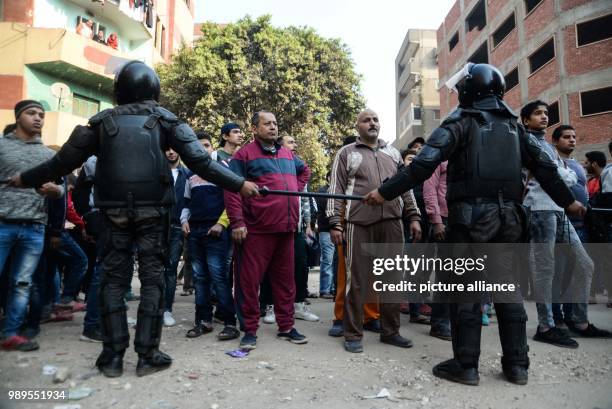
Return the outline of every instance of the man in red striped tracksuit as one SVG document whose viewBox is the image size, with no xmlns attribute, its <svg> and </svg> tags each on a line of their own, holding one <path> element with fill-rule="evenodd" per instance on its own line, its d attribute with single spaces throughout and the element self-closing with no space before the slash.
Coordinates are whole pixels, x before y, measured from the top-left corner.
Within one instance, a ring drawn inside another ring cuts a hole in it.
<svg viewBox="0 0 612 409">
<path fill-rule="evenodd" d="M 294 328 L 294 304 L 295 292 L 294 267 L 294 233 L 297 229 L 299 208 L 298 197 L 273 195 L 251 199 L 246 199 L 226 190 L 224 194 L 227 213 L 230 219 L 235 250 L 235 295 L 238 314 L 244 334 L 239 346 L 244 349 L 255 349 L 257 340 L 256 333 L 259 325 L 260 311 L 258 298 L 259 288 L 265 273 L 269 275 L 273 295 L 276 320 L 279 328 L 278 337 L 297 344 L 304 344 L 308 339 Z M 261 187 L 266 186 L 271 190 L 302 191 L 309 179 L 310 170 L 302 160 L 277 143 L 278 129 L 275 114 L 261 110 L 253 116 L 251 123 L 255 140 L 239 150 L 230 162 L 230 170 Z"/>
</svg>

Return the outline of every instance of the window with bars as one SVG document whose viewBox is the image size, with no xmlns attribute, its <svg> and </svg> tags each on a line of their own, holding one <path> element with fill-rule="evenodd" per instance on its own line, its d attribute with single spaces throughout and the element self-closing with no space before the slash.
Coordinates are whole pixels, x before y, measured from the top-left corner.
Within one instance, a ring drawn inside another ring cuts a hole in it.
<svg viewBox="0 0 612 409">
<path fill-rule="evenodd" d="M 72 114 L 78 116 L 88 118 L 98 113 L 100 109 L 100 101 L 82 95 L 76 94 L 73 94 L 72 109 Z"/>
<path fill-rule="evenodd" d="M 422 118 L 422 111 L 420 106 L 413 106 L 413 119 L 416 121 L 420 121 Z"/>
</svg>

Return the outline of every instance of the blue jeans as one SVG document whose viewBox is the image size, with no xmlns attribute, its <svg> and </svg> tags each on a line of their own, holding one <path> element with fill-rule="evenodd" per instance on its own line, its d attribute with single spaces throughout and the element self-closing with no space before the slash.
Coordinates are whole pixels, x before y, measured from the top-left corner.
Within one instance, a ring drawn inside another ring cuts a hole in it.
<svg viewBox="0 0 612 409">
<path fill-rule="evenodd" d="M 101 279 L 101 255 L 103 248 L 101 239 L 96 241 L 96 260 L 93 268 L 88 290 L 87 296 L 86 313 L 84 319 L 84 330 L 99 328 L 100 324 L 100 314 L 99 295 Z"/>
<path fill-rule="evenodd" d="M 37 267 L 44 245 L 44 239 L 45 225 L 36 223 L 8 223 L 0 222 L 0 274 L 10 253 L 11 258 L 8 270 L 9 278 L 9 289 L 4 327 L 4 336 L 9 337 L 17 334 L 24 320 L 32 286 L 32 276 Z"/>
<path fill-rule="evenodd" d="M 564 281 L 567 281 L 571 275 L 571 271 L 567 272 L 563 270 L 569 266 L 559 266 L 559 262 L 555 267 L 555 277 L 553 283 L 553 294 L 556 296 L 560 296 L 562 292 L 562 288 L 568 284 Z M 552 303 L 552 312 L 554 321 L 564 322 L 564 319 L 570 320 L 572 315 L 572 303 Z M 573 225 L 581 243 L 587 243 L 588 235 L 586 227 L 583 224 L 580 226 Z"/>
<path fill-rule="evenodd" d="M 572 274 L 566 287 L 568 294 L 562 295 L 561 299 L 568 302 L 568 298 L 579 301 L 573 305 L 571 320 L 575 323 L 583 323 L 588 322 L 587 314 L 588 300 L 594 268 L 594 263 L 585 250 L 576 231 L 563 212 L 549 211 L 532 211 L 530 228 L 533 246 L 532 262 L 533 280 L 535 297 L 537 302 L 538 320 L 540 326 L 549 327 L 554 327 L 552 308 L 552 300 L 557 298 L 559 294 L 553 294 L 553 284 L 555 276 L 555 264 L 560 262 L 563 267 L 568 263 L 565 271 Z M 569 243 L 571 244 L 555 255 L 555 243 Z"/>
<path fill-rule="evenodd" d="M 64 267 L 63 289 L 60 302 L 63 303 L 69 303 L 75 299 L 79 292 L 82 279 L 87 270 L 88 260 L 85 253 L 68 232 L 63 231 L 60 236 L 60 245 L 54 249 L 49 249 L 49 255 L 52 262 L 50 267 L 51 271 L 55 271 L 55 267 Z"/>
<path fill-rule="evenodd" d="M 184 237 L 180 226 L 172 225 L 171 224 L 169 234 L 169 243 L 167 264 L 164 271 L 165 287 L 165 310 L 171 312 L 175 297 L 177 277 L 177 270 L 180 258 L 183 251 Z"/>
<path fill-rule="evenodd" d="M 218 300 L 218 314 L 223 320 L 225 325 L 236 325 L 235 309 L 231 289 L 229 284 L 227 268 L 227 258 L 229 234 L 226 229 L 219 238 L 212 238 L 206 234 L 211 226 L 198 226 L 191 228 L 188 240 L 189 255 L 191 260 L 195 292 L 196 314 L 196 322 L 212 322 L 213 312 L 211 301 L 211 282 Z"/>
<path fill-rule="evenodd" d="M 333 287 L 333 263 L 335 247 L 331 240 L 330 232 L 319 232 L 319 241 L 321 253 L 320 262 L 320 294 L 328 294 L 332 293 Z"/>
</svg>

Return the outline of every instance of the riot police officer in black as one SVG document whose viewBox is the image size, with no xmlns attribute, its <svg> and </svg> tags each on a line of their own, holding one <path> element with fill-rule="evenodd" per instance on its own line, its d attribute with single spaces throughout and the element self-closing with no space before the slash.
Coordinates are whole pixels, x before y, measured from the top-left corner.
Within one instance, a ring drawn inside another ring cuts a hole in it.
<svg viewBox="0 0 612 409">
<path fill-rule="evenodd" d="M 539 142 L 517 122 L 517 116 L 503 101 L 505 83 L 502 74 L 492 65 L 468 63 L 455 79 L 455 87 L 459 95 L 459 105 L 430 136 L 422 150 L 411 164 L 364 198 L 365 202 L 372 205 L 380 204 L 385 200 L 391 200 L 429 178 L 439 164 L 448 159 L 447 200 L 449 211 L 447 239 L 449 243 L 504 243 L 521 242 L 527 227 L 521 203 L 523 190 L 521 171 L 523 166 L 529 170 L 555 202 L 570 213 L 582 213 L 585 209 L 574 197 L 557 173 L 556 165 L 542 152 Z M 479 302 L 451 303 L 451 332 L 454 358 L 436 365 L 433 370 L 434 376 L 469 385 L 477 385 L 479 381 L 478 367 L 481 335 L 481 307 Z M 529 362 L 526 335 L 527 318 L 519 291 L 511 302 L 495 303 L 503 352 L 502 363 L 503 373 L 509 381 L 518 384 L 527 384 Z M 509 280 L 517 281 L 508 267 Z"/>
<path fill-rule="evenodd" d="M 257 194 L 257 186 L 236 175 L 210 158 L 197 139 L 192 129 L 167 110 L 159 106 L 160 83 L 156 73 L 142 62 L 132 61 L 121 68 L 114 80 L 114 93 L 118 106 L 101 112 L 90 118 L 88 126 L 77 126 L 66 143 L 52 159 L 13 178 L 12 183 L 17 186 L 34 187 L 71 172 L 92 155 L 97 155 L 94 196 L 94 205 L 102 211 L 103 217 L 101 239 L 103 243 L 100 295 L 103 350 L 95 364 L 108 378 L 122 375 L 124 352 L 130 344 L 124 295 L 130 286 L 133 248 L 137 248 L 138 252 L 141 292 L 134 346 L 139 356 L 136 374 L 142 376 L 170 367 L 171 357 L 159 350 L 163 320 L 164 302 L 164 284 L 163 271 L 167 248 L 169 210 L 174 201 L 173 177 L 163 153 L 169 148 L 175 150 L 191 170 L 215 184 L 248 197 Z"/>
</svg>

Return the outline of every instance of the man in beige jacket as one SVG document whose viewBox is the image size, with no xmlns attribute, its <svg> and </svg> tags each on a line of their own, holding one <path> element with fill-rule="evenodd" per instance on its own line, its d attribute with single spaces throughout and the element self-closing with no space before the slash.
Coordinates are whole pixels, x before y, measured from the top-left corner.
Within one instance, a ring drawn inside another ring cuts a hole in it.
<svg viewBox="0 0 612 409">
<path fill-rule="evenodd" d="M 339 199 L 329 199 L 326 212 L 330 220 L 332 241 L 336 244 L 342 244 L 343 237 L 346 242 L 346 259 L 347 273 L 346 288 L 337 291 L 345 291 L 346 297 L 344 320 L 345 350 L 355 353 L 362 352 L 364 293 L 371 292 L 367 287 L 371 286 L 372 270 L 372 258 L 361 251 L 361 243 L 404 243 L 402 217 L 409 217 L 412 236 L 419 240 L 421 233 L 419 222 L 420 216 L 412 192 L 408 191 L 402 196 L 379 207 L 371 207 L 357 201 L 347 201 Z M 357 116 L 357 130 L 359 135 L 356 142 L 342 147 L 337 153 L 332 168 L 330 193 L 352 195 L 365 195 L 386 179 L 395 175 L 402 157 L 397 150 L 378 137 L 380 128 L 378 116 L 374 111 L 367 109 Z M 380 303 L 380 313 L 382 330 L 380 338 L 381 342 L 404 348 L 412 347 L 412 342 L 399 334 L 400 320 L 399 303 Z M 345 228 L 341 222 L 342 213 L 346 218 Z"/>
</svg>

